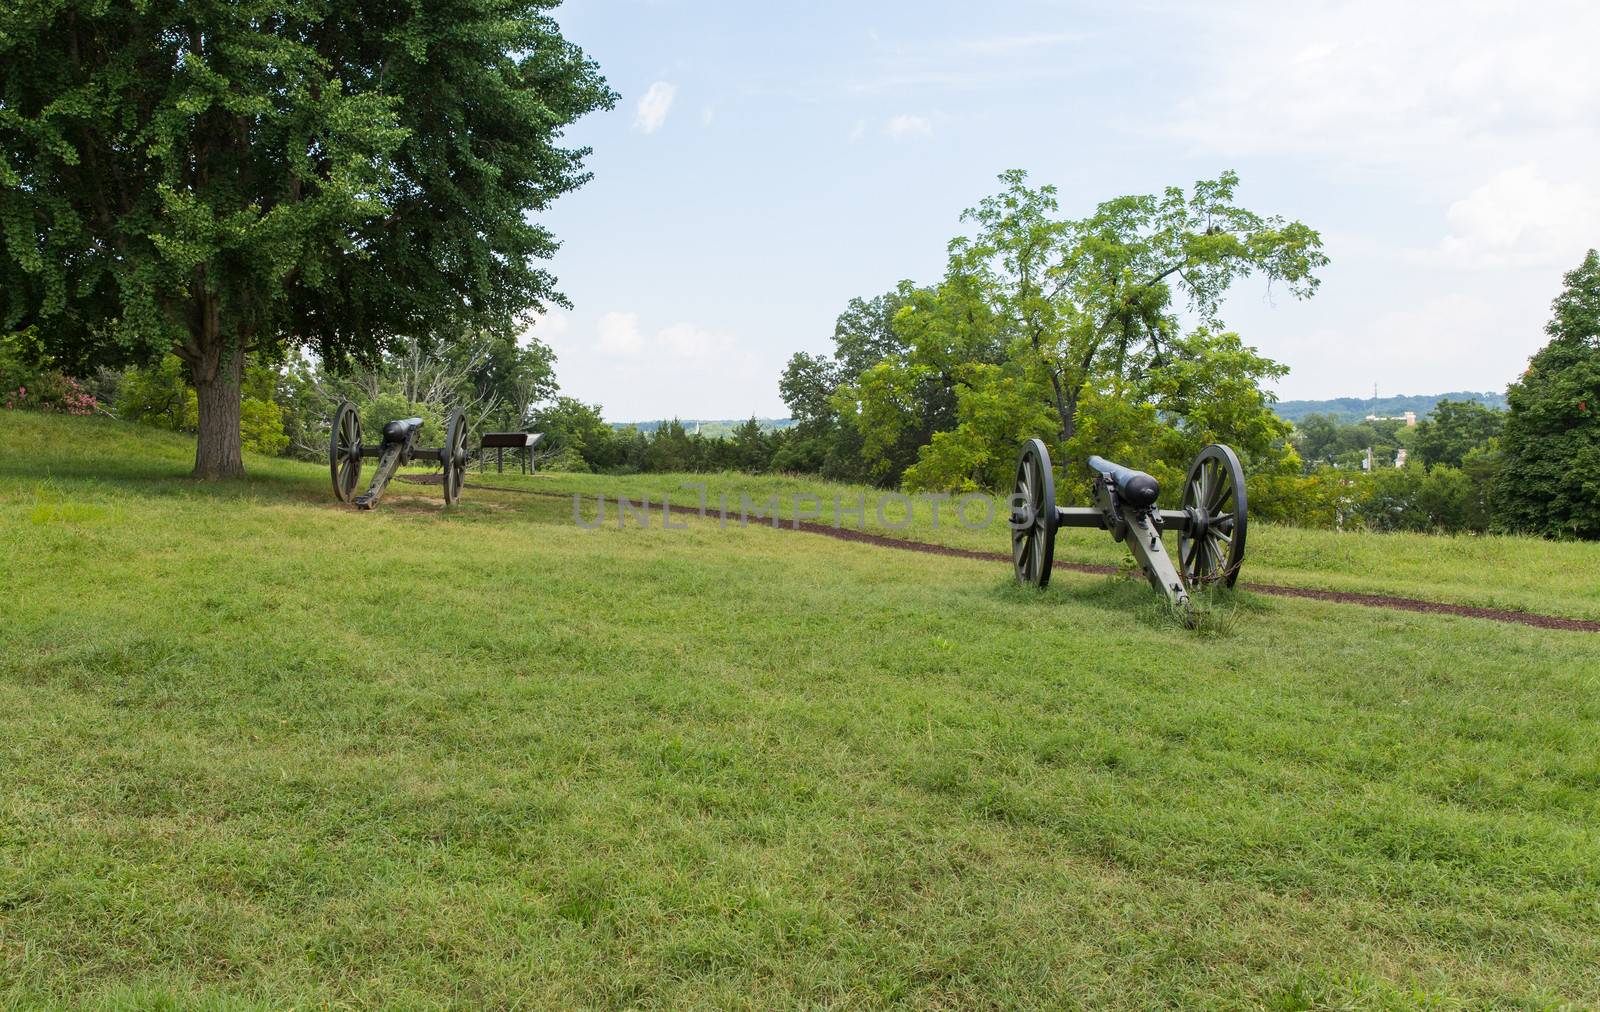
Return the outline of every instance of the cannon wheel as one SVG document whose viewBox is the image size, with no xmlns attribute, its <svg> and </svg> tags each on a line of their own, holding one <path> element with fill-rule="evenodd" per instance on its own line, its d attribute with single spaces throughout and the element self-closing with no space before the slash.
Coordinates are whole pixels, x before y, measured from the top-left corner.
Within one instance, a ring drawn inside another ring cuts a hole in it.
<svg viewBox="0 0 1600 1012">
<path fill-rule="evenodd" d="M 355 405 L 348 401 L 340 401 L 331 424 L 329 459 L 332 482 L 335 495 L 342 502 L 350 502 L 358 485 L 363 464 L 360 419 Z"/>
<path fill-rule="evenodd" d="M 446 428 L 446 441 L 441 455 L 444 467 L 443 483 L 445 502 L 452 505 L 458 502 L 464 482 L 468 457 L 467 444 L 467 424 L 463 412 L 459 408 L 451 413 Z"/>
<path fill-rule="evenodd" d="M 1058 523 L 1053 475 L 1047 449 L 1041 440 L 1034 438 L 1024 443 L 1019 457 L 1013 494 L 1013 512 L 1011 517 L 1012 553 L 1016 577 L 1021 582 L 1043 589 L 1048 583 L 1053 561 L 1054 541 Z"/>
<path fill-rule="evenodd" d="M 1238 457 L 1229 446 L 1213 443 L 1202 449 L 1189 470 L 1181 506 L 1189 515 L 1190 527 L 1179 539 L 1180 571 L 1191 589 L 1218 582 L 1227 587 L 1234 587 L 1244 556 L 1247 528 L 1247 504 L 1244 477 Z"/>
</svg>

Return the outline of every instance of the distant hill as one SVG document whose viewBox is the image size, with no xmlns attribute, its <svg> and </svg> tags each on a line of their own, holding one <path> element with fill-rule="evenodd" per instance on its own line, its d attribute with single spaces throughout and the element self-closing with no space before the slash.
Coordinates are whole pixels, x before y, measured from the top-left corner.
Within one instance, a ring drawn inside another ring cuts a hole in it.
<svg viewBox="0 0 1600 1012">
<path fill-rule="evenodd" d="M 1288 421 L 1297 421 L 1309 414 L 1330 415 L 1341 421 L 1359 421 L 1371 413 L 1382 417 L 1397 417 L 1414 410 L 1420 419 L 1431 412 L 1440 400 L 1475 401 L 1493 408 L 1506 409 L 1507 403 L 1503 393 L 1459 391 L 1431 395 L 1399 395 L 1374 399 L 1370 397 L 1349 397 L 1324 400 L 1283 400 L 1272 406 L 1275 413 Z"/>
<path fill-rule="evenodd" d="M 695 419 L 678 419 L 691 434 L 697 431 L 709 438 L 722 438 L 730 435 L 735 428 L 744 423 L 749 419 L 719 419 L 715 420 Z M 668 420 L 658 420 L 645 422 L 610 422 L 613 429 L 635 428 L 642 432 L 648 433 L 653 432 Z M 774 419 L 758 417 L 757 421 L 763 431 L 779 430 L 794 426 L 793 418 Z"/>
</svg>

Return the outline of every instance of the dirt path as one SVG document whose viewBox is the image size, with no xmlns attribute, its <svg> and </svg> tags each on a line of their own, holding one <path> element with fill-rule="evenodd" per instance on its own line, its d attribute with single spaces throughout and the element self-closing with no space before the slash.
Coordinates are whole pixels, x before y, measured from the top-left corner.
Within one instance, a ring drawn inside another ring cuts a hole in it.
<svg viewBox="0 0 1600 1012">
<path fill-rule="evenodd" d="M 1431 614 L 1444 614 L 1568 631 L 1600 632 L 1600 621 L 1553 616 L 1512 610 L 1443 603 L 1396 596 L 1336 591 L 1255 583 L 1242 585 L 1249 591 L 1268 595 L 1310 599 Z M 785 523 L 776 529 L 801 531 L 847 541 L 906 551 L 1011 564 L 1011 558 L 1007 553 L 970 550 L 913 541 L 809 521 L 801 521 L 796 524 Z M 466 488 L 566 499 L 569 493 L 468 483 Z M 1052 568 L 1092 574 L 1107 575 L 1117 572 L 1116 567 L 1063 561 L 1056 561 Z M 440 484 L 440 476 L 405 475 L 400 480 L 417 484 Z M 673 513 L 699 514 L 698 506 L 672 505 Z"/>
</svg>

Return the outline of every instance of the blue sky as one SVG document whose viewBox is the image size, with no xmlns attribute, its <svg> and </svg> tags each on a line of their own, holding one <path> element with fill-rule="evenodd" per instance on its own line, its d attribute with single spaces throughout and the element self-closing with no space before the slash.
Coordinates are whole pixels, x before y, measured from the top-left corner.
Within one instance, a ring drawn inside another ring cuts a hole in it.
<svg viewBox="0 0 1600 1012">
<path fill-rule="evenodd" d="M 961 211 L 996 188 L 995 175 L 1014 166 L 1058 187 L 1064 213 L 1087 213 L 1098 200 L 1238 170 L 1246 207 L 1301 219 L 1321 232 L 1333 262 L 1315 299 L 1299 303 L 1250 280 L 1234 290 L 1225 317 L 1248 341 L 1293 370 L 1276 388 L 1284 398 L 1475 389 L 1502 389 L 1537 348 L 1560 275 L 1600 241 L 1600 5 L 1399 2 L 1183 4 L 881 2 L 777 4 L 639 0 L 568 3 L 556 13 L 567 34 L 594 57 L 622 98 L 615 110 L 580 122 L 568 139 L 592 146 L 593 179 L 543 218 L 565 243 L 553 266 L 575 308 L 546 315 L 533 329 L 556 349 L 562 392 L 604 406 L 607 418 L 782 416 L 776 378 L 792 352 L 828 350 L 834 318 L 851 296 L 879 294 L 900 279 L 936 281 Z"/>
</svg>

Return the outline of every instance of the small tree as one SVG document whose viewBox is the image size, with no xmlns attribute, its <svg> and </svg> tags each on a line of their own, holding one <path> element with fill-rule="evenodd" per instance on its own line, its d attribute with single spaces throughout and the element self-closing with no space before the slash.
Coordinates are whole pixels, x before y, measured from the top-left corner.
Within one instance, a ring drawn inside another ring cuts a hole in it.
<svg viewBox="0 0 1600 1012">
<path fill-rule="evenodd" d="M 582 150 L 559 146 L 566 124 L 615 100 L 592 62 L 562 37 L 545 0 L 458 0 L 413 4 L 247 0 L 225 4 L 20 0 L 0 6 L 0 329 L 32 325 L 62 365 L 150 363 L 169 351 L 183 361 L 198 397 L 197 476 L 239 475 L 241 382 L 246 354 L 259 351 L 276 360 L 288 346 L 309 345 L 336 368 L 352 360 L 371 362 L 396 337 L 443 345 L 469 329 L 509 330 L 519 315 L 561 297 L 537 261 L 553 255 L 557 241 L 530 217 L 584 181 Z"/>
<path fill-rule="evenodd" d="M 1502 460 L 1495 487 L 1496 520 L 1508 529 L 1554 537 L 1600 538 L 1600 254 L 1591 249 L 1582 263 L 1564 276 L 1564 288 L 1553 304 L 1554 315 L 1545 328 L 1552 340 L 1531 359 L 1528 370 L 1507 391 L 1509 410 L 1501 442 Z"/>
</svg>

